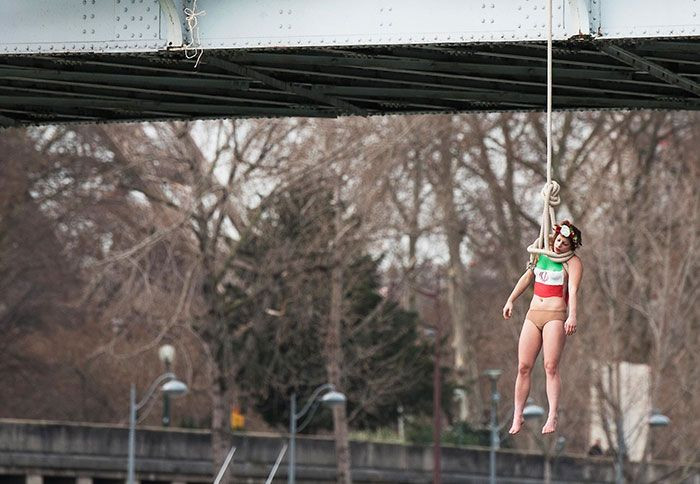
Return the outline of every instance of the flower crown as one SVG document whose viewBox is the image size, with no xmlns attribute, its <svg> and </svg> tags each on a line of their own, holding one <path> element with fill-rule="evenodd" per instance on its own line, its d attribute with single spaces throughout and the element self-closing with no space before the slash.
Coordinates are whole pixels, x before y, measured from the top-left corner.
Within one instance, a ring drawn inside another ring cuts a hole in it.
<svg viewBox="0 0 700 484">
<path fill-rule="evenodd" d="M 576 245 L 580 245 L 578 236 L 568 224 L 564 224 L 562 225 L 555 225 L 555 230 L 554 228 L 555 235 L 561 235 L 567 238 L 571 238 L 572 242 Z"/>
</svg>

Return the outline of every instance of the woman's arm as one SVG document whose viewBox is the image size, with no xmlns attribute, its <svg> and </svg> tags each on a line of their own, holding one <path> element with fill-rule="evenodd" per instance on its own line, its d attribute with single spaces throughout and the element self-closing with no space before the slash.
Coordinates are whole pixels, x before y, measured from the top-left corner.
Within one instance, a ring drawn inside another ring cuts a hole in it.
<svg viewBox="0 0 700 484">
<path fill-rule="evenodd" d="M 512 314 L 512 310 L 514 301 L 525 291 L 532 281 L 534 277 L 534 273 L 532 269 L 528 269 L 520 278 L 516 284 L 507 301 L 503 309 L 503 315 L 504 319 L 509 319 Z"/>
<path fill-rule="evenodd" d="M 571 335 L 576 331 L 577 323 L 577 305 L 578 303 L 577 294 L 583 272 L 583 267 L 579 258 L 575 256 L 568 261 L 568 282 L 569 308 L 568 317 L 565 323 L 564 328 L 567 335 Z"/>
</svg>

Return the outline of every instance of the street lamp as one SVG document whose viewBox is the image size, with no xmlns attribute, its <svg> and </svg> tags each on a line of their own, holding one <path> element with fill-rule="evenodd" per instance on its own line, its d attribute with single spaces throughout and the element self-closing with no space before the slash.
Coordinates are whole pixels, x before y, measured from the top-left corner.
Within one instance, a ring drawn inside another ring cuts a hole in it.
<svg viewBox="0 0 700 484">
<path fill-rule="evenodd" d="M 651 413 L 649 421 L 649 426 L 653 428 L 656 427 L 664 427 L 670 425 L 670 418 L 662 414 L 658 410 L 654 409 Z"/>
<path fill-rule="evenodd" d="M 327 383 L 316 388 L 302 409 L 297 413 L 296 393 L 292 393 L 290 405 L 290 421 L 289 425 L 290 431 L 289 457 L 288 484 L 295 484 L 295 448 L 296 432 L 304 429 L 311 420 L 320 403 L 331 407 L 346 404 L 346 398 L 344 394 L 336 390 L 334 385 Z M 299 425 L 296 423 L 306 415 L 307 415 L 305 420 Z M 326 393 L 321 396 L 322 391 Z"/>
<path fill-rule="evenodd" d="M 670 418 L 663 414 L 659 411 L 654 408 L 651 412 L 648 423 L 650 428 L 649 431 L 649 439 L 648 452 L 650 462 L 653 458 L 653 449 L 654 437 L 653 432 L 655 428 L 664 427 L 670 425 Z"/>
<path fill-rule="evenodd" d="M 130 391 L 130 405 L 129 428 L 127 484 L 135 484 L 135 429 L 137 416 L 137 412 L 145 405 L 158 387 L 162 384 L 161 390 L 165 394 L 171 396 L 177 396 L 185 394 L 188 390 L 186 384 L 176 379 L 175 374 L 170 372 L 166 372 L 155 379 L 140 402 L 136 404 L 136 392 L 135 385 L 132 383 Z"/>
<path fill-rule="evenodd" d="M 496 484 L 496 450 L 500 448 L 499 430 L 497 417 L 498 403 L 500 400 L 500 395 L 497 388 L 497 381 L 502 373 L 502 369 L 488 369 L 483 373 L 491 380 L 491 398 L 490 445 L 490 461 L 489 470 L 490 468 L 489 480 L 490 484 Z"/>
<path fill-rule="evenodd" d="M 615 469 L 615 484 L 624 484 L 624 464 L 627 452 L 623 427 L 623 415 L 620 413 L 616 427 L 617 441 L 617 465 Z M 655 409 L 653 409 L 650 414 L 648 422 L 650 429 L 649 439 L 651 440 L 652 438 L 651 432 L 654 428 L 663 427 L 670 425 L 670 418 Z M 651 458 L 653 455 L 653 450 L 649 444 L 649 454 Z"/>
<path fill-rule="evenodd" d="M 160 347 L 158 353 L 159 358 L 164 364 L 166 373 L 171 371 L 171 364 L 173 363 L 175 355 L 175 348 L 169 344 L 165 344 Z M 163 426 L 168 427 L 170 424 L 170 404 L 168 392 L 163 392 L 162 424 Z"/>
<path fill-rule="evenodd" d="M 545 415 L 545 410 L 541 407 L 535 404 L 532 398 L 528 398 L 526 406 L 523 411 L 523 418 L 526 420 L 541 418 Z"/>
<path fill-rule="evenodd" d="M 548 447 L 535 437 L 535 441 L 542 451 L 544 459 L 544 472 L 543 480 L 545 484 L 551 483 L 552 473 L 552 468 L 551 464 L 552 456 L 552 445 Z M 526 406 L 523 411 L 523 417 L 525 420 L 542 419 L 545 415 L 545 409 L 533 402 L 532 398 L 528 398 Z M 559 436 L 554 442 L 554 458 L 557 458 L 563 451 L 566 444 L 566 440 L 563 436 Z"/>
</svg>

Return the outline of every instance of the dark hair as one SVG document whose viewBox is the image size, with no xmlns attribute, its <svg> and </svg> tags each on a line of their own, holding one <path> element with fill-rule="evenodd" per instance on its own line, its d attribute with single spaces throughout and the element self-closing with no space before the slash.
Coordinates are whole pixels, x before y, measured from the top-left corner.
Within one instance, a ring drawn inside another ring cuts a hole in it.
<svg viewBox="0 0 700 484">
<path fill-rule="evenodd" d="M 582 235 L 580 230 L 568 220 L 562 220 L 559 224 L 555 225 L 554 230 L 554 239 L 558 235 L 562 235 L 568 239 L 571 244 L 572 250 L 576 250 L 578 247 L 582 246 Z M 568 236 L 561 234 L 562 228 L 565 226 L 567 226 L 570 232 Z"/>
</svg>

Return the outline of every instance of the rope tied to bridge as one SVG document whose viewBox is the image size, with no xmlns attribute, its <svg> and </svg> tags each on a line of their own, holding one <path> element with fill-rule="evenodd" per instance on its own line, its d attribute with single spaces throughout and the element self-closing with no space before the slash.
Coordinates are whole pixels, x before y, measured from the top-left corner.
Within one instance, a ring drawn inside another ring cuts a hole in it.
<svg viewBox="0 0 700 484">
<path fill-rule="evenodd" d="M 203 54 L 203 49 L 201 46 L 200 31 L 198 27 L 198 17 L 206 14 L 206 10 L 197 11 L 197 0 L 193 0 L 192 8 L 186 7 L 183 9 L 186 16 L 186 20 L 191 37 L 189 42 L 184 46 L 185 56 L 188 59 L 197 58 L 194 67 L 196 69 Z M 195 51 L 192 54 L 191 51 Z"/>
<path fill-rule="evenodd" d="M 555 262 L 565 263 L 574 255 L 574 251 L 570 250 L 564 253 L 558 253 L 550 249 L 549 237 L 553 234 L 556 221 L 555 207 L 562 203 L 559 195 L 560 185 L 552 179 L 552 49 L 552 0 L 547 0 L 547 95 L 546 118 L 546 133 L 547 181 L 541 191 L 543 202 L 543 208 L 539 236 L 527 249 L 530 255 L 528 268 L 534 267 L 538 255 L 545 255 Z"/>
</svg>

